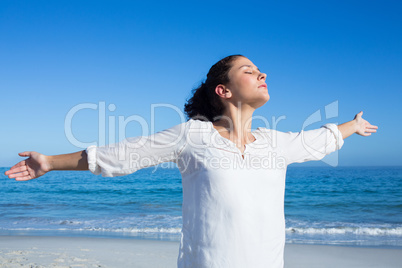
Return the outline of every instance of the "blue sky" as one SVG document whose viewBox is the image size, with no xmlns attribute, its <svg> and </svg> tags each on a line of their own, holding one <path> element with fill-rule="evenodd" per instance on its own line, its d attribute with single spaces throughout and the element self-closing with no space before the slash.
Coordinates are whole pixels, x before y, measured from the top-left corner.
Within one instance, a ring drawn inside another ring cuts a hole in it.
<svg viewBox="0 0 402 268">
<path fill-rule="evenodd" d="M 339 165 L 402 165 L 401 119 L 402 79 L 402 32 L 401 3 L 397 1 L 266 1 L 257 2 L 237 1 L 198 1 L 194 2 L 168 1 L 15 1 L 2 0 L 0 4 L 0 39 L 1 145 L 0 166 L 10 166 L 20 160 L 16 153 L 27 150 L 38 151 L 45 154 L 61 154 L 85 149 L 76 146 L 66 137 L 64 123 L 69 110 L 81 104 L 96 105 L 96 110 L 86 109 L 78 111 L 72 119 L 72 132 L 77 140 L 87 143 L 99 141 L 99 108 L 105 103 L 106 141 L 112 131 L 118 137 L 118 118 L 140 117 L 150 124 L 152 104 L 166 104 L 175 106 L 182 110 L 191 90 L 204 79 L 210 66 L 222 57 L 232 54 L 244 54 L 269 76 L 267 80 L 271 101 L 254 113 L 272 122 L 285 115 L 276 128 L 282 131 L 299 131 L 310 115 L 321 109 L 323 119 L 306 127 L 312 129 L 329 122 L 339 123 L 351 120 L 361 110 L 365 111 L 363 117 L 380 127 L 378 133 L 370 137 L 353 136 L 347 139 L 339 155 Z M 169 107 L 154 108 L 155 132 L 180 123 L 180 115 Z M 140 135 L 139 123 L 134 121 L 124 127 L 125 136 Z M 325 119 L 325 106 L 337 101 L 336 118 Z M 253 124 L 253 128 L 261 126 L 261 120 Z M 117 121 L 114 128 L 109 119 Z M 111 103 L 116 109 L 108 110 Z"/>
</svg>

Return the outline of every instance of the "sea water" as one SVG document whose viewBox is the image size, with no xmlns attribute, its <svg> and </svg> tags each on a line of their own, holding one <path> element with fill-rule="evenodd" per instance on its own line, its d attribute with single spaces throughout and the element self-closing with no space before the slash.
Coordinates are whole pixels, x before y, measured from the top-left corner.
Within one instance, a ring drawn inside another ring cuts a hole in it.
<svg viewBox="0 0 402 268">
<path fill-rule="evenodd" d="M 107 178 L 96 176 L 87 171 L 53 171 L 38 179 L 26 182 L 17 182 L 6 177 L 3 173 L 9 168 L 0 168 L 0 235 L 40 235 L 93 236 L 171 240 L 179 240 L 182 222 L 181 213 L 182 192 L 180 171 L 176 168 L 149 168 L 140 170 L 133 174 L 121 177 Z M 287 243 L 320 244 L 393 247 L 402 248 L 402 167 L 290 167 L 287 172 L 285 200 L 286 234 Z"/>
</svg>

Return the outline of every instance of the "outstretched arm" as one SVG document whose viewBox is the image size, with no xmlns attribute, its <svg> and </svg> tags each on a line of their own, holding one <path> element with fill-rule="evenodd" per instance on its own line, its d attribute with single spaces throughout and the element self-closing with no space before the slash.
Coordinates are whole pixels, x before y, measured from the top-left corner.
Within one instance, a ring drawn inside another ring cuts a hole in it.
<svg viewBox="0 0 402 268">
<path fill-rule="evenodd" d="M 361 111 L 356 115 L 354 119 L 348 122 L 338 125 L 338 129 L 342 134 L 343 139 L 344 139 L 350 136 L 355 133 L 360 135 L 363 136 L 369 136 L 377 131 L 378 127 L 374 125 L 371 125 L 369 122 L 362 118 L 363 112 Z"/>
<path fill-rule="evenodd" d="M 18 163 L 5 172 L 5 175 L 18 181 L 25 181 L 37 178 L 52 170 L 88 170 L 88 166 L 87 157 L 86 151 L 81 151 L 69 154 L 49 156 L 44 155 L 36 152 L 25 152 L 19 153 L 20 156 L 28 158 Z"/>
</svg>

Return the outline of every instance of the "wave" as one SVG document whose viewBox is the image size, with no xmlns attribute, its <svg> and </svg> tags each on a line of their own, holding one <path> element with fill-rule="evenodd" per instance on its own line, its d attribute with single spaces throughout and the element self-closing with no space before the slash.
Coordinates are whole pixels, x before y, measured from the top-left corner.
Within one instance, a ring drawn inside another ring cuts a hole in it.
<svg viewBox="0 0 402 268">
<path fill-rule="evenodd" d="M 313 234 L 326 235 L 336 235 L 349 234 L 357 235 L 380 236 L 402 236 L 402 227 L 381 228 L 377 227 L 337 227 L 325 228 L 303 227 L 286 227 L 286 232 L 291 234 L 294 233 L 315 235 Z"/>
<path fill-rule="evenodd" d="M 328 235 L 348 235 L 352 234 L 354 235 L 377 236 L 402 236 L 402 227 L 388 228 L 379 228 L 357 227 L 347 227 L 325 228 L 314 228 L 310 227 L 304 228 L 296 228 L 290 227 L 285 229 L 287 234 Z M 181 233 L 181 227 L 130 227 L 118 228 L 90 227 L 68 228 L 53 227 L 47 228 L 27 227 L 25 228 L 0 228 L 0 230 L 21 231 L 71 231 L 100 232 L 123 233 L 130 233 L 134 234 L 147 233 L 162 233 L 177 234 Z"/>
<path fill-rule="evenodd" d="M 37 228 L 29 227 L 27 228 L 0 228 L 0 230 L 5 231 L 75 231 L 79 232 L 82 231 L 86 232 L 90 231 L 94 232 L 121 233 L 129 233 L 136 234 L 147 233 L 152 234 L 152 233 L 175 234 L 181 234 L 181 228 L 99 228 L 95 227 L 83 228 L 78 228 L 74 229 L 68 228 Z"/>
</svg>

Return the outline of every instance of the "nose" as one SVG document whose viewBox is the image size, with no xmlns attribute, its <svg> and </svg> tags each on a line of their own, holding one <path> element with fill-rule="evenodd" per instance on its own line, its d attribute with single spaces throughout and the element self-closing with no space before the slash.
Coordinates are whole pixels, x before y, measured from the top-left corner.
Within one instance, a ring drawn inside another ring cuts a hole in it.
<svg viewBox="0 0 402 268">
<path fill-rule="evenodd" d="M 258 79 L 259 80 L 264 80 L 265 82 L 267 75 L 264 73 L 260 73 Z"/>
</svg>

